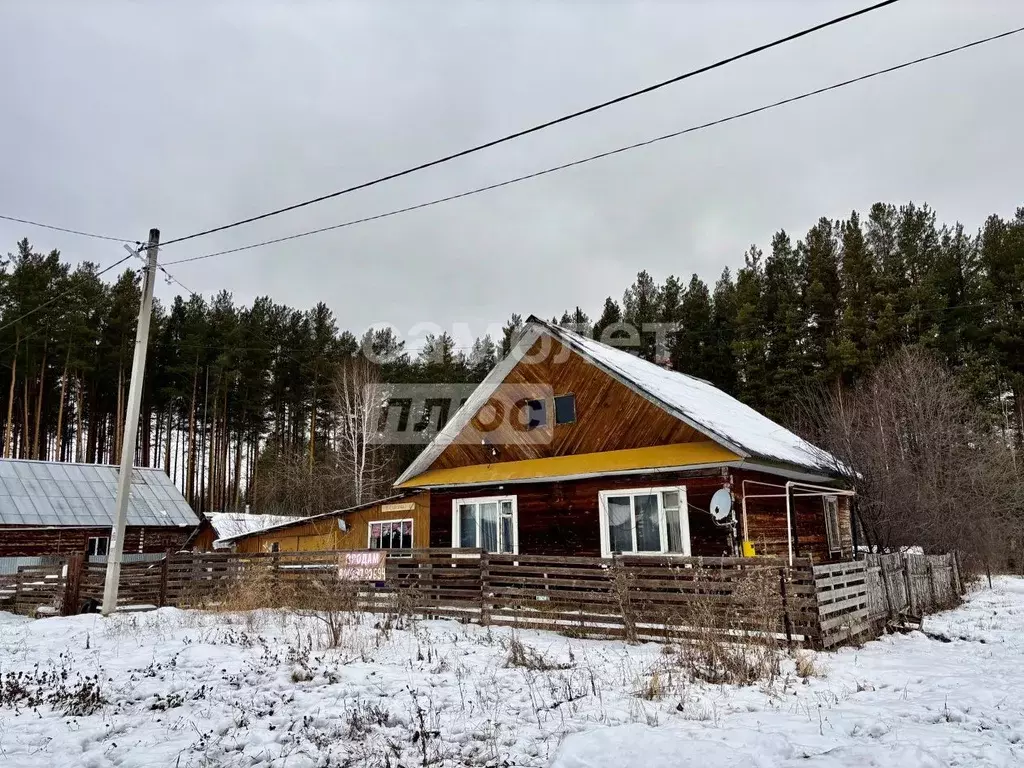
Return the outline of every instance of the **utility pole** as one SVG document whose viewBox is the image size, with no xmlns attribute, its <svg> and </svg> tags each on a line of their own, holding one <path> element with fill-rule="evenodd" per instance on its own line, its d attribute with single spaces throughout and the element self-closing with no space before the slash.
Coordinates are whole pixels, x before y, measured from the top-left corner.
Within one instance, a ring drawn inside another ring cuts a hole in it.
<svg viewBox="0 0 1024 768">
<path fill-rule="evenodd" d="M 107 616 L 116 609 L 128 505 L 141 407 L 142 392 L 149 333 L 160 234 L 158 229 L 150 229 L 147 247 L 147 266 L 144 273 L 144 280 L 138 320 L 129 392 L 129 398 L 122 442 L 122 450 L 115 507 L 115 519 L 109 543 L 102 613 Z"/>
</svg>

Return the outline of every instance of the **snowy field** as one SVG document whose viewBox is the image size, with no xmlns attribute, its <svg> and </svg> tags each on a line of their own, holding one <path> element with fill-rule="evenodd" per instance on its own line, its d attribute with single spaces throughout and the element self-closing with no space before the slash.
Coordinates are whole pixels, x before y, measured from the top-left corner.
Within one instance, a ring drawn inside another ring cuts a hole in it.
<svg viewBox="0 0 1024 768">
<path fill-rule="evenodd" d="M 557 634 L 482 628 L 441 621 L 424 621 L 385 631 L 369 619 L 346 629 L 339 648 L 326 650 L 317 620 L 278 612 L 228 615 L 169 609 L 106 619 L 96 616 L 31 620 L 0 613 L 0 765 L 22 768 L 78 766 L 317 766 L 524 765 L 566 768 L 769 767 L 883 766 L 897 768 L 1024 765 L 1024 581 L 1004 578 L 991 590 L 976 590 L 963 608 L 926 619 L 926 633 L 890 636 L 857 649 L 815 655 L 811 677 L 799 677 L 794 659 L 787 658 L 775 682 L 742 688 L 689 681 L 663 646 L 565 638 Z M 521 642 L 527 664 L 508 664 L 514 640 Z"/>
</svg>

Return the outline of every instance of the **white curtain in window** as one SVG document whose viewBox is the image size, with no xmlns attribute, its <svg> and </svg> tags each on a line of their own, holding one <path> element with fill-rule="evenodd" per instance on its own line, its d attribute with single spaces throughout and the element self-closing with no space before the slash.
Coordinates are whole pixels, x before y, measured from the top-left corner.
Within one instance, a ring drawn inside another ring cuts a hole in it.
<svg viewBox="0 0 1024 768">
<path fill-rule="evenodd" d="M 511 501 L 502 501 L 501 505 L 500 526 L 501 552 L 506 553 L 514 553 L 514 533 L 513 528 L 512 505 Z"/>
<path fill-rule="evenodd" d="M 636 524 L 636 548 L 638 552 L 661 552 L 661 545 L 658 500 L 657 494 L 633 496 Z"/>
<path fill-rule="evenodd" d="M 498 552 L 498 504 L 495 502 L 485 502 L 479 504 L 480 526 L 481 540 L 479 546 L 489 552 Z"/>
<path fill-rule="evenodd" d="M 477 545 L 477 504 L 460 504 L 459 509 L 460 547 L 475 548 Z"/>
<path fill-rule="evenodd" d="M 607 501 L 609 534 L 608 538 L 611 552 L 633 552 L 633 546 L 631 524 L 631 500 L 629 496 L 609 497 Z"/>
<path fill-rule="evenodd" d="M 662 500 L 665 511 L 667 526 L 668 552 L 679 553 L 684 552 L 682 540 L 682 529 L 679 504 L 679 493 L 675 491 L 667 491 L 662 494 Z"/>
</svg>

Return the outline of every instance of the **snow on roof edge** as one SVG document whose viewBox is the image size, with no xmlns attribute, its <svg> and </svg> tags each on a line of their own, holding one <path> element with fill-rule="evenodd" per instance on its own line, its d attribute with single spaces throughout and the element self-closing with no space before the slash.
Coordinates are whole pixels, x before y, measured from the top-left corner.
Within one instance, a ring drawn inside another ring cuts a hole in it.
<svg viewBox="0 0 1024 768">
<path fill-rule="evenodd" d="M 667 410 L 728 447 L 739 447 L 752 458 L 760 458 L 838 475 L 839 461 L 829 453 L 807 441 L 703 379 L 664 368 L 625 351 L 552 324 L 532 316 L 528 322 L 538 324 L 593 363 L 657 400 Z"/>
</svg>

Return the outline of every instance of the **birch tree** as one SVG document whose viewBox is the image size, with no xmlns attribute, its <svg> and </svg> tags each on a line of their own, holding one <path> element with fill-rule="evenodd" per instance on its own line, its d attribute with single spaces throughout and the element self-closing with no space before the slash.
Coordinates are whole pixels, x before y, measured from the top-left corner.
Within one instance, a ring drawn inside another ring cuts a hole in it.
<svg viewBox="0 0 1024 768">
<path fill-rule="evenodd" d="M 335 380 L 337 420 L 336 452 L 341 475 L 350 483 L 353 504 L 358 504 L 377 498 L 385 491 L 393 478 L 394 464 L 392 447 L 383 443 L 381 429 L 381 417 L 388 400 L 390 387 L 381 380 L 379 367 L 360 354 L 347 359 L 339 366 Z"/>
</svg>

